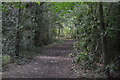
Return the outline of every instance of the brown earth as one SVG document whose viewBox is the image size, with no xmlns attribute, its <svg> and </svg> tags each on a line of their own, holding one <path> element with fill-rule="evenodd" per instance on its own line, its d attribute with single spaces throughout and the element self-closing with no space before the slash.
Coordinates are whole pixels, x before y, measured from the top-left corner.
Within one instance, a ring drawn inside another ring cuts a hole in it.
<svg viewBox="0 0 120 80">
<path fill-rule="evenodd" d="M 38 55 L 29 63 L 27 63 L 23 65 L 15 65 L 15 64 L 10 66 L 9 65 L 10 69 L 11 70 L 3 72 L 3 78 L 75 78 L 76 76 L 76 74 L 71 70 L 72 68 L 72 61 L 73 59 L 68 56 L 69 53 L 74 52 L 73 46 L 72 46 L 75 41 L 71 40 L 65 40 L 64 42 L 58 43 L 51 45 L 48 46 Z"/>
</svg>

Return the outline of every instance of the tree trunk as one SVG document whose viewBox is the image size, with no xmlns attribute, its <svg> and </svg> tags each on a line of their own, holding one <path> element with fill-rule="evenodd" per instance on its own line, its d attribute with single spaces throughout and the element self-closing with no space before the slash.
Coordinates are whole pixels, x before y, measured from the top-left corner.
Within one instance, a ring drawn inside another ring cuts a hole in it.
<svg viewBox="0 0 120 80">
<path fill-rule="evenodd" d="M 107 43 L 106 45 L 107 42 L 105 32 L 106 28 L 105 30 L 104 20 L 103 11 L 103 6 L 101 1 L 99 4 L 99 11 L 100 23 L 101 37 L 102 50 L 103 58 L 103 63 L 106 76 L 109 76 L 109 70 L 107 69 L 106 71 L 107 63 L 108 65 L 107 52 Z"/>
<path fill-rule="evenodd" d="M 60 39 L 60 32 L 61 34 L 60 26 L 59 28 L 58 39 Z"/>
<path fill-rule="evenodd" d="M 43 20 L 40 21 L 39 18 L 36 17 L 36 15 L 38 15 L 39 14 L 41 18 L 42 16 L 42 11 L 38 9 L 40 8 L 41 8 L 41 7 L 44 3 L 45 2 L 41 2 L 40 5 L 36 4 L 35 5 L 35 24 L 36 22 L 37 24 L 36 28 L 38 29 L 35 29 L 34 43 L 35 46 L 39 46 L 40 47 L 41 46 L 43 42 L 41 41 L 43 37 L 40 35 L 42 34 L 41 29 L 41 25 L 38 24 L 38 22 L 41 22 Z"/>
<path fill-rule="evenodd" d="M 17 58 L 18 56 L 19 58 L 20 48 L 20 33 L 19 29 L 20 23 L 20 15 L 21 9 L 19 7 L 18 12 L 18 21 L 17 25 L 18 23 L 17 27 L 16 38 L 16 48 L 15 46 L 16 50 L 15 53 Z"/>
</svg>

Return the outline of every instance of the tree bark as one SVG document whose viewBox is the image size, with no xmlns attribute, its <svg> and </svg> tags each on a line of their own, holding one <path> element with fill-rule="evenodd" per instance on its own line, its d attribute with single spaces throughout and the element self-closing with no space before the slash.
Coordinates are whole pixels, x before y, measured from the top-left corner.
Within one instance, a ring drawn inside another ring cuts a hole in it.
<svg viewBox="0 0 120 80">
<path fill-rule="evenodd" d="M 59 28 L 58 39 L 60 39 L 60 35 L 61 31 L 60 26 Z"/>
<path fill-rule="evenodd" d="M 38 24 L 39 19 L 36 17 L 36 15 L 40 14 L 40 17 L 42 17 L 42 12 L 44 12 L 38 9 L 42 7 L 41 6 L 45 3 L 43 2 L 41 2 L 40 5 L 36 4 L 35 3 L 35 23 L 37 23 L 37 27 L 36 25 L 37 29 L 35 29 L 34 43 L 35 46 L 39 46 L 39 48 L 42 44 L 41 39 L 42 41 L 41 31 L 40 33 L 41 29 L 41 25 Z"/>
<path fill-rule="evenodd" d="M 18 13 L 18 21 L 17 25 L 18 23 L 17 27 L 16 38 L 16 52 L 15 50 L 16 57 L 19 57 L 20 49 L 20 33 L 19 29 L 20 23 L 20 14 L 21 10 L 19 6 Z"/>
<path fill-rule="evenodd" d="M 99 13 L 100 23 L 101 37 L 102 50 L 103 58 L 103 63 L 106 76 L 109 76 L 109 70 L 107 69 L 106 68 L 108 64 L 107 53 L 107 43 L 106 45 L 107 42 L 105 32 L 106 31 L 105 26 L 104 18 L 103 11 L 103 6 L 101 1 L 99 4 Z"/>
</svg>

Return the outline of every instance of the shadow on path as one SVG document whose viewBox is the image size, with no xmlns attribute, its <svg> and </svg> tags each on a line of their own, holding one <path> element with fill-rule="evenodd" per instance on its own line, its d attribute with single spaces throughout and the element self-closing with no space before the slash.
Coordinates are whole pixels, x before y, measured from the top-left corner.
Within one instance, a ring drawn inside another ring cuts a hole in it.
<svg viewBox="0 0 120 80">
<path fill-rule="evenodd" d="M 68 57 L 68 54 L 74 51 L 73 47 L 72 46 L 75 41 L 71 40 L 64 40 L 66 41 L 61 43 L 57 43 L 55 44 L 50 46 L 50 45 L 46 47 L 44 51 L 37 56 L 36 55 L 35 60 L 30 62 L 30 63 L 23 65 L 17 65 L 11 66 L 11 70 L 4 72 L 3 73 L 3 77 L 6 78 L 75 78 L 76 76 L 76 75 L 71 69 L 72 65 L 72 61 L 73 59 Z"/>
</svg>

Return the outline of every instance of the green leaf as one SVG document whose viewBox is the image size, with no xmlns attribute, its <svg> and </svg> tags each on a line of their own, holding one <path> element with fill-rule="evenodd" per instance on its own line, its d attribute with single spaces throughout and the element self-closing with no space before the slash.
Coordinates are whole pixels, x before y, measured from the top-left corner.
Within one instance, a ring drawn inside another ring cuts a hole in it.
<svg viewBox="0 0 120 80">
<path fill-rule="evenodd" d="M 40 5 L 41 2 L 35 2 L 39 5 Z"/>
</svg>

